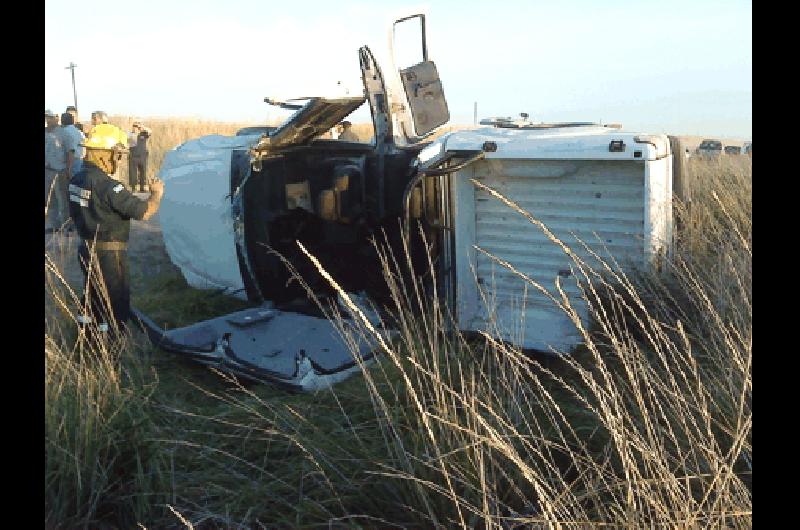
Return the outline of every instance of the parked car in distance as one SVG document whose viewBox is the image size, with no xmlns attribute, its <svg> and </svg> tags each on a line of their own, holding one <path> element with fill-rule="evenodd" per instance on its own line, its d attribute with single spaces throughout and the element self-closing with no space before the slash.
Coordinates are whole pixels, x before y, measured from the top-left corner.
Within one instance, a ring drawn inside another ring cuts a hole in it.
<svg viewBox="0 0 800 530">
<path fill-rule="evenodd" d="M 698 147 L 697 152 L 698 155 L 710 157 L 719 157 L 722 153 L 723 147 L 721 141 L 713 139 L 704 139 Z"/>
<path fill-rule="evenodd" d="M 729 145 L 724 147 L 724 150 L 725 154 L 732 155 L 740 155 L 742 150 L 741 146 Z"/>
<path fill-rule="evenodd" d="M 742 149 L 743 153 L 752 156 L 752 143 L 752 141 L 745 142 Z"/>
</svg>

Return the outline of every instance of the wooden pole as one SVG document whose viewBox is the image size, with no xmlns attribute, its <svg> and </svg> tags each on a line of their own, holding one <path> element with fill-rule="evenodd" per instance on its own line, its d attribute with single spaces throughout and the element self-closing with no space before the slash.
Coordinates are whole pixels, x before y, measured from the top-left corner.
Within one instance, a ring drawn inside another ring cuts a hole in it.
<svg viewBox="0 0 800 530">
<path fill-rule="evenodd" d="M 77 103 L 77 98 L 75 80 L 74 69 L 78 66 L 72 62 L 70 62 L 69 66 L 64 69 L 70 69 L 71 71 L 72 83 L 73 90 L 74 104 L 76 111 L 76 113 L 78 108 Z"/>
</svg>

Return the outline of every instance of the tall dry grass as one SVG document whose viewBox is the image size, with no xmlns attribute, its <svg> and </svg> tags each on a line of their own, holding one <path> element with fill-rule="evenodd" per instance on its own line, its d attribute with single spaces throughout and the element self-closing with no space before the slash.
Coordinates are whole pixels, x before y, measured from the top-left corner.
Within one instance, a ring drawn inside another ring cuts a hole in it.
<svg viewBox="0 0 800 530">
<path fill-rule="evenodd" d="M 752 524 L 752 238 L 751 171 L 745 158 L 695 166 L 698 181 L 692 205 L 678 205 L 683 231 L 677 236 L 675 256 L 658 275 L 627 276 L 608 262 L 592 269 L 564 246 L 577 271 L 594 325 L 586 329 L 566 297 L 556 299 L 583 334 L 584 346 L 570 356 L 557 359 L 533 355 L 485 334 L 477 339 L 459 333 L 441 300 L 424 296 L 422 283 L 408 280 L 436 270 L 414 271 L 406 254 L 394 255 L 381 246 L 385 278 L 393 299 L 386 324 L 397 332 L 393 340 L 359 313 L 359 307 L 340 291 L 349 312 L 361 323 L 360 333 L 382 344 L 376 365 L 363 371 L 364 376 L 305 399 L 265 398 L 251 388 L 214 394 L 227 405 L 224 411 L 199 418 L 208 436 L 193 439 L 205 455 L 212 446 L 220 458 L 208 459 L 203 486 L 176 500 L 188 520 L 215 525 L 241 525 L 515 528 L 687 528 L 702 527 L 749 528 Z M 546 230 L 533 216 L 494 191 L 512 213 L 529 219 L 532 230 Z M 222 504 L 213 502 L 211 491 L 236 492 Z M 341 331 L 351 345 L 360 339 L 342 326 Z M 337 320 L 339 310 L 322 305 Z M 526 278 L 530 290 L 544 288 Z"/>
<path fill-rule="evenodd" d="M 458 333 L 442 300 L 422 294 L 425 287 L 407 274 L 411 260 L 379 248 L 392 301 L 386 326 L 374 326 L 342 292 L 343 308 L 323 306 L 335 320 L 350 312 L 361 325 L 356 333 L 342 326 L 344 337 L 354 345 L 361 334 L 383 342 L 376 363 L 349 381 L 313 395 L 291 396 L 267 388 L 243 386 L 233 379 L 214 385 L 186 381 L 180 393 L 161 382 L 172 373 L 139 362 L 128 353 L 143 349 L 129 343 L 113 353 L 77 345 L 72 314 L 79 298 L 65 289 L 57 259 L 48 267 L 48 334 L 46 338 L 46 525 L 54 527 L 93 527 L 106 520 L 131 528 L 138 522 L 150 528 L 182 524 L 202 528 L 318 527 L 623 528 L 751 527 L 752 523 L 752 171 L 748 158 L 724 157 L 718 161 L 691 160 L 694 177 L 692 204 L 676 204 L 679 225 L 673 258 L 659 276 L 625 276 L 613 268 L 595 270 L 574 258 L 594 325 L 585 330 L 566 300 L 557 299 L 582 331 L 585 344 L 571 356 L 559 359 L 533 355 L 486 335 L 475 337 Z M 527 217 L 531 230 L 543 230 L 534 216 L 506 200 L 510 214 Z"/>
<path fill-rule="evenodd" d="M 45 252 L 45 333 L 44 342 L 45 368 L 45 527 L 50 528 L 95 528 L 111 525 L 133 527 L 143 517 L 154 512 L 153 506 L 163 501 L 166 481 L 164 455 L 152 440 L 157 429 L 152 399 L 157 380 L 145 362 L 134 351 L 147 351 L 148 345 L 131 335 L 115 328 L 121 339 L 113 342 L 94 323 L 80 330 L 75 318 L 85 312 L 75 266 L 69 266 L 65 260 L 76 260 L 74 241 L 65 237 L 51 240 Z"/>
</svg>

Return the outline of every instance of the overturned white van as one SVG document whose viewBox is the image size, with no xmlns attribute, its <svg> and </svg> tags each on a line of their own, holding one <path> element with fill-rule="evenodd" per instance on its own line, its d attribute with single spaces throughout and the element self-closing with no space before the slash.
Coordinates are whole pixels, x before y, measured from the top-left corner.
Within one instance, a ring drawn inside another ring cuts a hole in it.
<svg viewBox="0 0 800 530">
<path fill-rule="evenodd" d="M 297 299 L 307 299 L 306 289 L 293 280 L 287 262 L 306 280 L 308 287 L 319 297 L 336 295 L 297 246 L 299 240 L 343 287 L 379 303 L 387 290 L 372 240 L 384 241 L 401 252 L 401 230 L 410 226 L 411 255 L 416 270 L 425 270 L 430 252 L 438 269 L 439 292 L 445 294 L 461 330 L 486 331 L 527 348 L 567 353 L 582 340 L 574 325 L 544 293 L 524 288 L 518 277 L 498 265 L 498 258 L 552 291 L 558 279 L 582 319 L 590 318 L 575 284 L 570 259 L 553 240 L 490 194 L 492 189 L 526 210 L 589 262 L 594 255 L 612 258 L 624 269 L 645 269 L 669 250 L 672 229 L 673 151 L 684 152 L 675 138 L 622 131 L 619 127 L 587 123 L 541 124 L 524 120 L 490 119 L 481 128 L 451 132 L 431 141 L 430 136 L 450 118 L 436 66 L 428 57 L 422 13 L 396 20 L 393 25 L 419 22 L 423 49 L 419 64 L 383 74 L 367 46 L 358 50 L 365 95 L 345 98 L 306 98 L 299 103 L 281 104 L 296 111 L 277 128 L 231 137 L 214 136 L 193 140 L 168 153 L 159 174 L 166 184 L 160 217 L 167 250 L 190 284 L 199 288 L 223 288 L 253 302 L 253 309 L 175 330 L 163 330 L 136 312 L 160 346 L 254 379 L 302 390 L 324 387 L 358 370 L 360 362 L 370 360 L 375 344 L 366 339 L 356 345 L 321 315 L 297 309 Z M 319 137 L 366 102 L 370 105 L 375 133 L 372 143 L 337 141 Z M 418 235 L 421 226 L 427 246 Z"/>
</svg>

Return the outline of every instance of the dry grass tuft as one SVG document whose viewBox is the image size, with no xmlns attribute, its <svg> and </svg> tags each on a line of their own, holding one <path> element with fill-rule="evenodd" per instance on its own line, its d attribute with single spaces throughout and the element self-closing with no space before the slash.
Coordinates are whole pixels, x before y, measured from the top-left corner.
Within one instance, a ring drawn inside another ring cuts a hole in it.
<svg viewBox="0 0 800 530">
<path fill-rule="evenodd" d="M 132 526 L 138 518 L 152 511 L 151 503 L 160 500 L 158 492 L 163 490 L 164 456 L 150 438 L 156 430 L 151 400 L 156 384 L 154 377 L 140 357 L 133 355 L 134 349 L 147 350 L 145 344 L 134 347 L 134 337 L 124 333 L 120 341 L 108 341 L 94 324 L 80 330 L 75 320 L 77 315 L 84 312 L 80 296 L 71 286 L 76 279 L 64 277 L 64 259 L 78 259 L 57 244 L 45 254 L 46 293 L 45 298 L 45 523 L 47 527 L 96 527 L 104 523 Z"/>
</svg>

